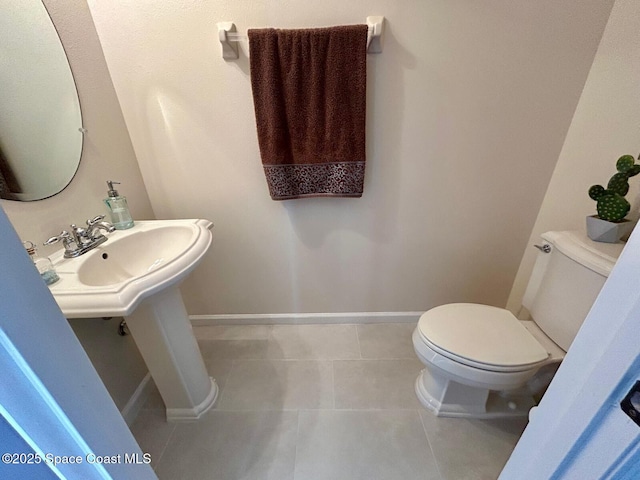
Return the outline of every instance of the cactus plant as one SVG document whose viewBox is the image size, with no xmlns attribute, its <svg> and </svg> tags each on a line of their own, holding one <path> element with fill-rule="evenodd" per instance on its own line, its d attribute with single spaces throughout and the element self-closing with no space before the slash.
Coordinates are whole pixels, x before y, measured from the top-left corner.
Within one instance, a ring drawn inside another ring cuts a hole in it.
<svg viewBox="0 0 640 480">
<path fill-rule="evenodd" d="M 597 214 L 600 219 L 615 223 L 623 222 L 630 209 L 630 204 L 624 197 L 628 193 L 629 187 L 628 178 L 640 174 L 640 164 L 636 164 L 633 155 L 622 155 L 616 163 L 617 173 L 613 175 L 607 185 L 606 189 L 601 185 L 594 185 L 589 188 L 589 196 L 597 202 Z"/>
</svg>

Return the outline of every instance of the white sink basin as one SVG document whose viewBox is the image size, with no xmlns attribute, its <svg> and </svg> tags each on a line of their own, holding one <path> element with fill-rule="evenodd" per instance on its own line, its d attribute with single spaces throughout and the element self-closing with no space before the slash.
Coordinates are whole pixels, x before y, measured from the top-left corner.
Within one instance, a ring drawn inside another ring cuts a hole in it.
<svg viewBox="0 0 640 480">
<path fill-rule="evenodd" d="M 182 280 L 192 271 L 209 247 L 212 240 L 211 228 L 213 224 L 206 220 L 163 220 L 157 221 L 139 221 L 129 230 L 117 230 L 109 235 L 106 242 L 78 258 L 64 259 L 61 250 L 51 257 L 60 279 L 50 289 L 66 318 L 79 318 L 107 316 L 126 316 L 133 312 L 141 300 Z"/>
<path fill-rule="evenodd" d="M 124 316 L 130 331 L 164 401 L 168 421 L 197 420 L 216 403 L 218 392 L 217 384 L 208 374 L 193 333 L 178 285 L 196 266 L 212 243 L 211 221 L 195 220 L 139 221 L 131 229 L 110 233 L 105 243 L 77 258 L 64 259 L 62 250 L 50 257 L 61 280 L 49 287 L 61 309 L 68 318 Z"/>
<path fill-rule="evenodd" d="M 89 286 L 106 286 L 123 283 L 133 279 L 140 278 L 169 264 L 186 252 L 191 245 L 194 231 L 191 225 L 169 225 L 156 227 L 149 230 L 141 230 L 119 237 L 112 243 L 102 245 L 97 251 L 89 253 L 80 266 L 77 272 L 80 283 Z M 164 269 L 163 274 L 168 273 L 168 269 Z"/>
</svg>

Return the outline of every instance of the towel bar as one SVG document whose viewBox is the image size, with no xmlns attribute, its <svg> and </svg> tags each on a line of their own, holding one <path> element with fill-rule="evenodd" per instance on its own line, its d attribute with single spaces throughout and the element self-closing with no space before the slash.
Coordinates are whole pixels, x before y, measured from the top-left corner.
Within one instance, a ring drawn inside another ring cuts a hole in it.
<svg viewBox="0 0 640 480">
<path fill-rule="evenodd" d="M 218 32 L 218 38 L 222 46 L 222 55 L 223 59 L 238 59 L 239 57 L 237 42 L 246 41 L 249 37 L 245 34 L 236 33 L 236 28 L 234 22 L 217 22 Z M 382 43 L 384 27 L 384 16 L 370 16 L 365 19 L 368 26 L 367 47 L 367 53 L 382 53 Z"/>
</svg>

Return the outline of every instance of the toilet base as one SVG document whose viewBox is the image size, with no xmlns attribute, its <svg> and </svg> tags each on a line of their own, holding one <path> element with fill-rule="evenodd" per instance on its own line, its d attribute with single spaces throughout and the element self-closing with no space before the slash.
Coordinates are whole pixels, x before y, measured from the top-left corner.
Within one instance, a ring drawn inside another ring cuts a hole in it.
<svg viewBox="0 0 640 480">
<path fill-rule="evenodd" d="M 536 404 L 530 395 L 517 395 L 506 392 L 497 392 L 476 387 L 467 386 L 438 375 L 424 368 L 416 380 L 415 389 L 418 398 L 422 405 L 437 416 L 444 417 L 475 418 L 489 419 L 527 416 L 530 409 Z"/>
</svg>

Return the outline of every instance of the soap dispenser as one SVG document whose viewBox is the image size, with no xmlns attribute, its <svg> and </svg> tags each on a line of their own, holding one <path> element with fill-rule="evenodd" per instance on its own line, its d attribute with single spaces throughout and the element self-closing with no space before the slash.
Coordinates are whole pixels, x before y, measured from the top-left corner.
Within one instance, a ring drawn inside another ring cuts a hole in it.
<svg viewBox="0 0 640 480">
<path fill-rule="evenodd" d="M 30 256 L 40 275 L 46 284 L 47 285 L 51 285 L 60 279 L 52 263 L 49 258 L 38 256 L 36 245 L 30 241 L 24 241 L 23 244 L 27 252 Z"/>
<path fill-rule="evenodd" d="M 104 201 L 108 209 L 112 223 L 117 230 L 124 230 L 134 226 L 134 222 L 130 213 L 126 198 L 125 196 L 120 196 L 113 186 L 115 184 L 120 184 L 120 182 L 112 181 L 111 180 L 106 182 L 109 188 L 108 192 L 108 196 Z"/>
</svg>

